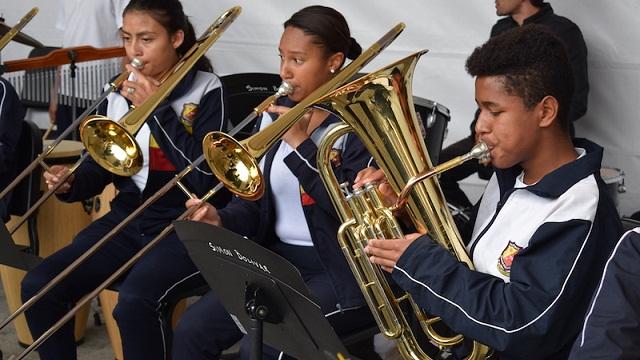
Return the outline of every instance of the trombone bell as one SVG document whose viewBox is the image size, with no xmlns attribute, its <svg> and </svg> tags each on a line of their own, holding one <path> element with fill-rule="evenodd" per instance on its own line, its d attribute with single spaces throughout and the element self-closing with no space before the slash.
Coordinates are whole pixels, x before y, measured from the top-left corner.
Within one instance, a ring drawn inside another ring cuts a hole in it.
<svg viewBox="0 0 640 360">
<path fill-rule="evenodd" d="M 210 132 L 203 140 L 203 147 L 208 165 L 214 174 L 225 187 L 235 194 L 247 200 L 257 200 L 264 194 L 265 188 L 262 173 L 256 160 L 244 147 L 243 145 L 232 137 L 222 132 Z"/>
<path fill-rule="evenodd" d="M 80 136 L 85 147 L 89 152 L 98 164 L 109 171 L 117 175 L 124 176 L 131 176 L 137 173 L 142 168 L 143 162 L 142 152 L 134 137 L 122 126 L 105 116 L 98 115 L 94 115 L 87 118 L 80 129 Z M 99 155 L 94 157 L 93 154 Z"/>
</svg>

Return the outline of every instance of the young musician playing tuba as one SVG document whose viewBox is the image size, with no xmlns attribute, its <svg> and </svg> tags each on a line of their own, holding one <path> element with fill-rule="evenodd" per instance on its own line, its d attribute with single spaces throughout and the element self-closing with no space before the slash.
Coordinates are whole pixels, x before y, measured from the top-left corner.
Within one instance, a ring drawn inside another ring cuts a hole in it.
<svg viewBox="0 0 640 360">
<path fill-rule="evenodd" d="M 550 358 L 565 358 L 580 329 L 580 325 L 608 255 L 622 230 L 616 210 L 599 175 L 603 149 L 590 141 L 578 138 L 572 143 L 569 133 L 568 110 L 572 92 L 571 71 L 563 45 L 556 37 L 540 26 L 528 25 L 493 38 L 473 52 L 467 61 L 467 70 L 475 79 L 475 96 L 480 112 L 476 128 L 479 138 L 489 146 L 493 166 L 497 168 L 475 210 L 468 251 L 477 270 L 472 270 L 429 238 L 429 234 L 410 234 L 401 239 L 371 239 L 366 249 L 371 261 L 391 273 L 394 280 L 431 314 L 438 316 L 455 331 L 491 347 L 501 359 Z M 380 171 L 368 170 L 360 174 L 357 185 L 384 178 Z M 387 186 L 380 189 L 393 199 Z"/>
</svg>

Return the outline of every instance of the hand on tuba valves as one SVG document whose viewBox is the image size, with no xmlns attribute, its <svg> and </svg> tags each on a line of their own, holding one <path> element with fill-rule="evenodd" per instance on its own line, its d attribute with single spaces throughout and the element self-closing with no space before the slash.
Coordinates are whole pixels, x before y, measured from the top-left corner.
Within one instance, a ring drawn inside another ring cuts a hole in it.
<svg viewBox="0 0 640 360">
<path fill-rule="evenodd" d="M 392 272 L 398 260 L 406 250 L 418 237 L 422 236 L 422 234 L 416 233 L 411 233 L 401 238 L 393 239 L 370 239 L 364 249 L 369 258 L 372 263 L 379 265 L 386 271 L 390 273 Z"/>
<path fill-rule="evenodd" d="M 369 184 L 376 184 L 382 198 L 384 204 L 390 206 L 396 203 L 398 197 L 389 184 L 383 170 L 372 167 L 368 167 L 358 172 L 353 185 L 353 190 L 360 188 L 365 187 Z"/>
</svg>

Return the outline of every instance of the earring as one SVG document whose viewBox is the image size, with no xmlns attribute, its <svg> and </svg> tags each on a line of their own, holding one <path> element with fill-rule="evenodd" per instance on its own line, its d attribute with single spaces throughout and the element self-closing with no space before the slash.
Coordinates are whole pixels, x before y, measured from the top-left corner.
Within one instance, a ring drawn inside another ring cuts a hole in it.
<svg viewBox="0 0 640 360">
<path fill-rule="evenodd" d="M 334 74 L 335 73 L 335 69 L 331 68 L 330 71 L 330 73 Z"/>
</svg>

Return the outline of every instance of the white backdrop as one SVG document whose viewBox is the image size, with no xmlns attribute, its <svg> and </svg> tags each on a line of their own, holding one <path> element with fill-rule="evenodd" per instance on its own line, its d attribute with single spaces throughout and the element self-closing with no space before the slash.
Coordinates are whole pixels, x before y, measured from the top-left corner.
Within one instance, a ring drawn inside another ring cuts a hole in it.
<svg viewBox="0 0 640 360">
<path fill-rule="evenodd" d="M 431 50 L 419 62 L 414 79 L 414 95 L 440 102 L 449 108 L 452 114 L 447 144 L 466 136 L 475 106 L 473 99 L 473 80 L 464 72 L 464 61 L 473 49 L 488 39 L 490 27 L 496 20 L 493 1 L 482 0 L 400 0 L 396 1 L 364 0 L 339 1 L 335 0 L 303 1 L 270 0 L 266 1 L 236 0 L 183 0 L 185 10 L 200 33 L 227 8 L 236 5 L 244 7 L 242 14 L 213 47 L 209 54 L 217 71 L 221 75 L 240 72 L 278 72 L 277 46 L 282 29 L 282 23 L 294 12 L 305 6 L 319 3 L 336 8 L 344 14 L 355 37 L 365 49 L 398 22 L 405 22 L 407 27 L 397 40 L 364 70 L 371 71 L 420 49 Z M 581 27 L 589 50 L 589 73 L 591 86 L 588 114 L 577 123 L 577 134 L 591 139 L 606 147 L 604 165 L 622 169 L 626 174 L 627 193 L 620 195 L 622 213 L 629 215 L 640 208 L 640 123 L 637 118 L 640 95 L 640 23 L 637 18 L 640 13 L 640 0 L 601 1 L 597 0 L 551 0 L 556 13 L 569 17 Z M 55 28 L 56 0 L 0 0 L 0 11 L 11 26 L 33 6 L 39 6 L 41 11 L 23 31 L 47 45 L 60 46 L 61 34 Z M 30 48 L 19 44 L 9 44 L 2 53 L 2 61 L 25 58 Z M 466 184 L 472 188 L 478 181 L 469 179 Z"/>
</svg>

